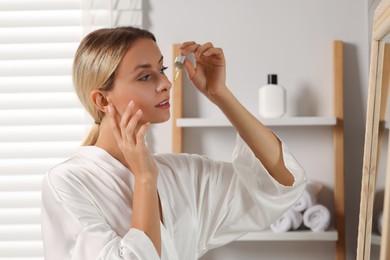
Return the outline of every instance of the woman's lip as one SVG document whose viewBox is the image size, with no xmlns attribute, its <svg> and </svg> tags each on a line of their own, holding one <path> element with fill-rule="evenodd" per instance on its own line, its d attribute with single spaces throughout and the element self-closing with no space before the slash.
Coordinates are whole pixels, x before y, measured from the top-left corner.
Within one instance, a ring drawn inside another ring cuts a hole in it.
<svg viewBox="0 0 390 260">
<path fill-rule="evenodd" d="M 165 100 L 156 105 L 156 107 L 161 108 L 168 108 L 170 107 L 169 98 Z"/>
</svg>

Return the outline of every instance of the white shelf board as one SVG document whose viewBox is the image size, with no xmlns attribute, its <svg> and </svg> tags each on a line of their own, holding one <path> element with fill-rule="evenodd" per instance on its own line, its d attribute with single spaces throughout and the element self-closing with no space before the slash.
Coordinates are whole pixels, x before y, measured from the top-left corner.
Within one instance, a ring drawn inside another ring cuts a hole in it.
<svg viewBox="0 0 390 260">
<path fill-rule="evenodd" d="M 375 245 L 379 245 L 380 247 L 381 243 L 381 236 L 377 234 L 372 234 L 371 240 L 371 244 Z"/>
<path fill-rule="evenodd" d="M 389 124 L 390 124 L 388 120 L 384 121 L 384 128 L 388 130 L 389 128 Z M 382 121 L 381 123 L 383 123 Z"/>
<path fill-rule="evenodd" d="M 245 235 L 235 241 L 338 241 L 338 234 L 336 230 L 332 229 L 327 231 L 321 232 L 314 232 L 310 230 L 301 230 L 284 232 L 280 233 L 276 233 L 269 229 L 263 231 L 257 232 L 252 232 Z"/>
<path fill-rule="evenodd" d="M 279 118 L 259 118 L 260 121 L 267 126 L 335 126 L 337 121 L 335 117 L 281 117 Z M 230 127 L 231 123 L 225 118 L 178 118 L 176 122 L 178 127 Z"/>
</svg>

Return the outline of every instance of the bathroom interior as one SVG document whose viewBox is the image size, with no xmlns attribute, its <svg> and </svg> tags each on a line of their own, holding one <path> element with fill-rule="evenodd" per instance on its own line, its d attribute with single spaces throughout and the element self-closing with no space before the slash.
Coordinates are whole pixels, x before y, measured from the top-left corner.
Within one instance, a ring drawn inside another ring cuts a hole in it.
<svg viewBox="0 0 390 260">
<path fill-rule="evenodd" d="M 232 0 L 164 1 L 155 0 L 63 1 L 53 4 L 48 0 L 41 0 L 34 4 L 19 0 L 14 3 L 0 0 L 0 111 L 0 220 L 0 259 L 44 260 L 40 229 L 40 184 L 45 173 L 51 166 L 68 157 L 77 149 L 92 123 L 78 101 L 72 88 L 71 75 L 72 59 L 79 40 L 91 29 L 106 26 L 134 25 L 147 29 L 154 33 L 161 51 L 168 66 L 167 75 L 172 81 L 175 73 L 174 62 L 177 55 L 177 45 L 185 41 L 212 42 L 223 49 L 227 64 L 227 84 L 238 100 L 284 141 L 305 170 L 309 182 L 308 189 L 309 204 L 323 206 L 329 214 L 319 228 L 309 227 L 303 220 L 307 208 L 299 209 L 299 222 L 249 234 L 225 246 L 209 251 L 201 260 L 271 259 L 310 260 L 346 260 L 390 259 L 390 254 L 383 245 L 384 238 L 388 242 L 388 213 L 384 212 L 385 188 L 390 189 L 387 166 L 388 146 L 387 99 L 390 71 L 390 35 L 390 21 L 384 26 L 373 23 L 378 5 L 382 4 L 387 7 L 383 24 L 390 15 L 390 0 L 368 0 L 321 0 L 274 1 L 258 0 L 236 1 Z M 173 83 L 172 117 L 168 123 L 153 126 L 147 137 L 148 148 L 154 153 L 181 152 L 203 154 L 217 160 L 230 161 L 235 142 L 236 134 L 219 110 L 193 89 L 184 72 Z M 60 21 L 51 15 L 34 16 L 33 11 L 65 10 L 67 5 L 81 17 L 75 20 L 70 12 Z M 373 71 L 373 44 L 375 40 L 381 42 L 382 49 L 375 50 L 379 74 Z M 52 50 L 36 48 L 29 52 L 28 46 L 37 43 L 59 44 Z M 283 107 L 278 106 L 269 108 L 262 106 L 269 99 L 279 100 Z M 271 83 L 283 89 L 279 93 L 262 92 Z M 374 35 L 383 26 L 384 33 Z M 271 73 L 278 81 L 269 80 Z M 61 81 L 53 83 L 55 77 Z"/>
</svg>

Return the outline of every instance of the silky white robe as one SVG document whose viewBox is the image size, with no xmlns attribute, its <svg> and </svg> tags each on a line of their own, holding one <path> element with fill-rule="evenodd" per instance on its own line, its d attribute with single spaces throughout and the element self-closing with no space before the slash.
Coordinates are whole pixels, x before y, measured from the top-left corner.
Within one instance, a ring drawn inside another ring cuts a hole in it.
<svg viewBox="0 0 390 260">
<path fill-rule="evenodd" d="M 304 190 L 306 179 L 303 169 L 292 156 L 283 143 L 283 157 L 286 166 L 294 176 L 295 181 L 292 187 L 283 186 L 270 176 L 267 171 L 242 139 L 238 136 L 233 156 L 232 163 L 214 161 L 202 156 L 185 154 L 163 154 L 154 156 L 159 170 L 158 189 L 162 207 L 163 223 L 161 223 L 162 251 L 161 260 L 196 260 L 209 250 L 226 244 L 251 231 L 257 231 L 266 228 L 291 207 Z M 51 169 L 45 177 L 43 184 L 42 226 L 45 260 L 84 260 L 101 259 L 114 260 L 118 259 L 151 260 L 160 259 L 150 239 L 141 231 L 131 227 L 134 179 L 130 171 L 104 150 L 94 146 L 83 146 L 75 156 Z"/>
</svg>

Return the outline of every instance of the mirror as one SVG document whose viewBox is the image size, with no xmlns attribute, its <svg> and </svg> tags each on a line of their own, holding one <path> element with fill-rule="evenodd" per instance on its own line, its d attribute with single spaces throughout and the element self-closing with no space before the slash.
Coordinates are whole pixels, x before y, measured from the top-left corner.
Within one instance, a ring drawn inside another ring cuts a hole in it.
<svg viewBox="0 0 390 260">
<path fill-rule="evenodd" d="M 381 108 L 380 113 L 380 120 L 378 136 L 378 158 L 375 190 L 374 195 L 372 225 L 371 248 L 370 259 L 379 259 L 381 246 L 381 232 L 383 224 L 383 216 L 384 196 L 386 175 L 387 159 L 389 155 L 389 129 L 390 125 L 389 108 L 390 108 L 389 95 L 390 61 L 390 35 L 387 35 L 384 40 L 385 41 L 384 60 L 382 78 Z"/>
<path fill-rule="evenodd" d="M 382 0 L 376 9 L 374 14 L 373 25 L 371 49 L 370 71 L 366 121 L 366 126 L 362 180 L 359 222 L 357 253 L 357 260 L 366 260 L 370 259 L 371 250 L 373 239 L 378 237 L 372 235 L 373 228 L 374 196 L 375 198 L 377 177 L 380 161 L 380 151 L 390 146 L 386 144 L 381 146 L 383 140 L 388 140 L 384 126 L 385 112 L 387 107 L 388 85 L 385 80 L 389 74 L 389 48 L 385 51 L 385 38 L 390 32 L 390 0 Z M 388 154 L 382 159 L 386 165 L 383 171 L 385 182 L 384 188 L 383 219 L 382 234 L 380 240 L 380 245 L 387 245 L 389 241 L 390 226 L 388 224 L 389 220 L 390 200 L 390 171 Z M 380 260 L 390 259 L 390 248 L 386 246 L 380 246 Z"/>
</svg>

